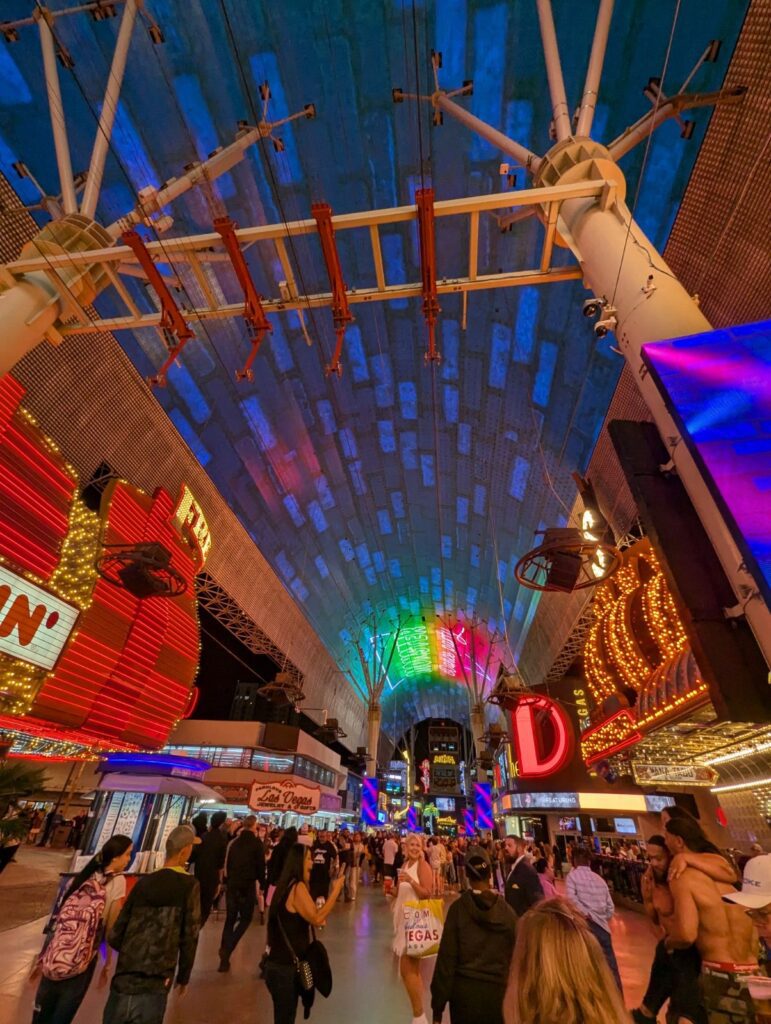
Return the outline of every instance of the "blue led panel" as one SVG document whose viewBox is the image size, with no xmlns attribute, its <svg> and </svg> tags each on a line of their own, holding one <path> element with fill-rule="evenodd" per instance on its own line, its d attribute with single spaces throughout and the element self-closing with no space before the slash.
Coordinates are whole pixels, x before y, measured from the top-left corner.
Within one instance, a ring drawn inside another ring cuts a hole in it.
<svg viewBox="0 0 771 1024">
<path fill-rule="evenodd" d="M 767 602 L 771 605 L 771 320 L 645 345 L 643 350 L 644 358 L 662 392 L 666 402 L 700 468 L 744 558 Z"/>
</svg>

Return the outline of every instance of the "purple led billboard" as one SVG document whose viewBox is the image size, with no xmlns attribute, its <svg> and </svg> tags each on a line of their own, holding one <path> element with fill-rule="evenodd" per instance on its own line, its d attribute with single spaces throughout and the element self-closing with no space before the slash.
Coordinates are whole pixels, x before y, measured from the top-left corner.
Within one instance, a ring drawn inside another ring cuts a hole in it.
<svg viewBox="0 0 771 1024">
<path fill-rule="evenodd" d="M 747 565 L 766 601 L 771 605 L 771 320 L 645 345 L 642 355 L 704 476 Z"/>
</svg>

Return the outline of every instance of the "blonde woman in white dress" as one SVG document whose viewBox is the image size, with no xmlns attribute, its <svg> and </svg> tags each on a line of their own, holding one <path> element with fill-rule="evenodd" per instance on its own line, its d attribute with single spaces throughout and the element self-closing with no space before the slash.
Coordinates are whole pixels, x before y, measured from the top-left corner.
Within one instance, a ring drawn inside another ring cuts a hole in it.
<svg viewBox="0 0 771 1024">
<path fill-rule="evenodd" d="M 429 1024 L 423 1009 L 423 985 L 420 972 L 420 958 L 408 957 L 405 952 L 404 906 L 407 901 L 431 898 L 433 888 L 433 873 L 425 858 L 421 838 L 416 834 L 410 834 L 405 841 L 405 863 L 399 872 L 397 881 L 398 887 L 393 911 L 394 927 L 394 937 L 393 952 L 400 957 L 400 974 L 411 1004 L 412 1012 L 412 1024 Z"/>
</svg>

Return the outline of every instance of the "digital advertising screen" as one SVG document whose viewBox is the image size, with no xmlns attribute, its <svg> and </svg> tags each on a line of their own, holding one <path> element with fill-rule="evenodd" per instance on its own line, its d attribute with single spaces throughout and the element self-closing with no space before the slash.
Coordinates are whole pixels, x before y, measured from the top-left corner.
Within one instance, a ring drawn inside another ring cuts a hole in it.
<svg viewBox="0 0 771 1024">
<path fill-rule="evenodd" d="M 615 831 L 620 834 L 629 835 L 636 835 L 638 830 L 635 819 L 622 817 L 614 819 L 615 827 Z"/>
<path fill-rule="evenodd" d="M 435 801 L 437 810 L 441 812 L 455 812 L 455 799 L 450 797 L 437 797 Z"/>
<path fill-rule="evenodd" d="M 643 345 L 643 357 L 730 530 L 748 568 L 766 602 L 771 603 L 771 320 Z"/>
</svg>

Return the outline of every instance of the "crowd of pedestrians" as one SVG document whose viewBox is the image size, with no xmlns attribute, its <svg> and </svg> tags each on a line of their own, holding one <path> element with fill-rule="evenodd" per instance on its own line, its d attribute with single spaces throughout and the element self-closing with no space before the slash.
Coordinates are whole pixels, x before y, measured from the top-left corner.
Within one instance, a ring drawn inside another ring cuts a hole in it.
<svg viewBox="0 0 771 1024">
<path fill-rule="evenodd" d="M 765 962 L 771 938 L 771 857 L 758 849 L 747 856 L 742 891 L 735 861 L 710 843 L 695 820 L 675 807 L 662 814 L 661 833 L 647 839 L 643 895 L 645 910 L 661 933 L 640 1007 L 627 1011 L 611 936 L 615 907 L 609 886 L 597 870 L 595 846 L 573 843 L 563 872 L 560 849 L 514 836 L 452 839 L 415 834 L 269 830 L 252 814 L 235 823 L 220 812 L 174 828 L 166 838 L 164 867 L 144 876 L 125 875 L 133 853 L 130 837 L 114 835 L 70 884 L 31 976 L 37 987 L 32 1024 L 71 1024 L 97 971 L 100 947 L 107 952 L 97 983 L 110 986 L 102 1024 L 161 1024 L 172 990 L 183 996 L 196 961 L 199 932 L 215 908 L 224 911 L 217 970 L 228 973 L 233 952 L 257 914 L 267 926 L 260 970 L 273 1006 L 273 1024 L 294 1024 L 301 1009 L 306 1018 L 317 994 L 330 995 L 332 971 L 320 936 L 337 902 L 357 900 L 360 885 L 382 886 L 381 905 L 393 914 L 393 947 L 413 1024 L 440 1024 L 448 1008 L 451 1024 L 639 1024 L 656 1020 L 668 1000 L 670 1021 L 695 1024 L 771 1022 L 771 988 L 757 957 L 759 942 Z M 425 908 L 427 924 L 411 932 L 405 921 L 413 907 Z M 427 973 L 431 973 L 429 1012 L 424 1004 Z"/>
</svg>

